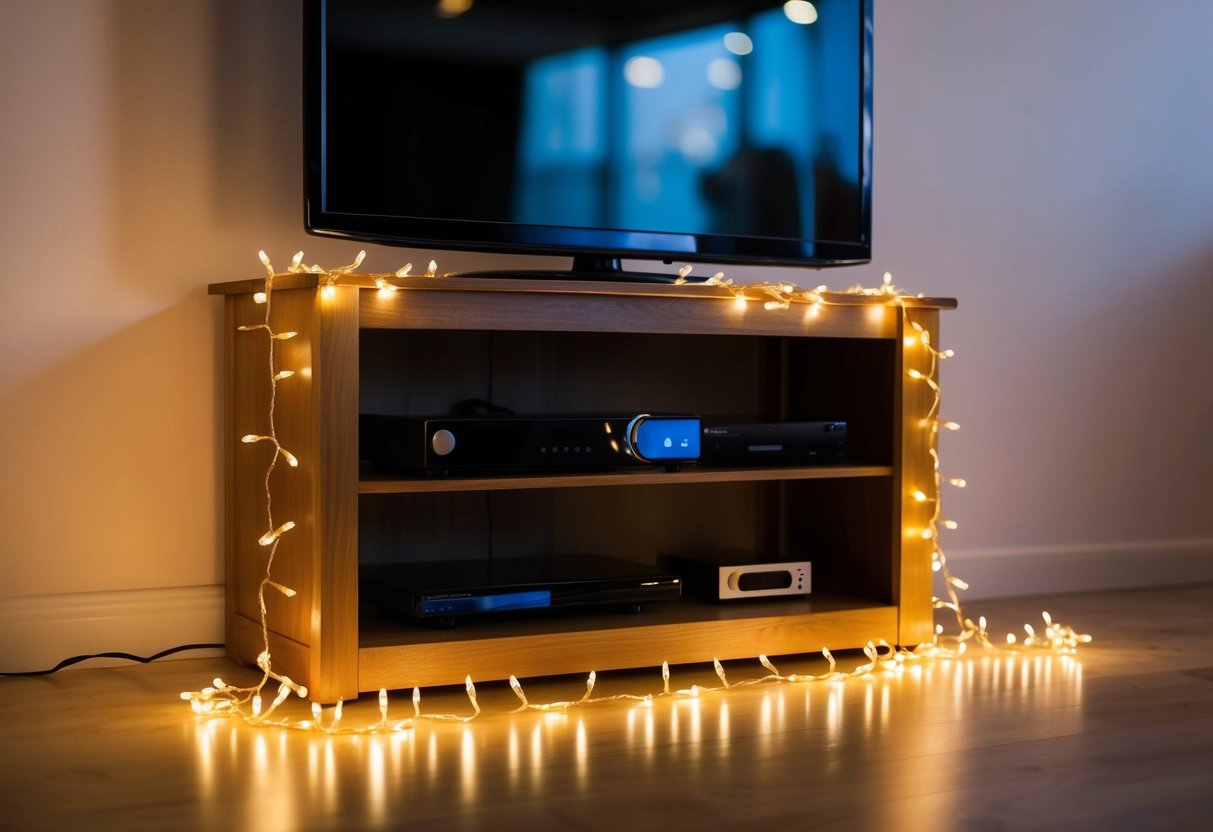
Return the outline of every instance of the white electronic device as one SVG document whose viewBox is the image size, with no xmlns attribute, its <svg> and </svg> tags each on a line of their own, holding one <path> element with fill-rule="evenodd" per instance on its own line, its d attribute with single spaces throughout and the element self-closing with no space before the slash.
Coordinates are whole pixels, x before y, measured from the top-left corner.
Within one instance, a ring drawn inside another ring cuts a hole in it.
<svg viewBox="0 0 1213 832">
<path fill-rule="evenodd" d="M 806 595 L 811 593 L 811 561 L 782 561 L 752 562 L 753 557 L 732 550 L 672 553 L 666 558 L 669 568 L 681 574 L 687 589 L 701 596 L 720 601 L 765 597 Z"/>
</svg>

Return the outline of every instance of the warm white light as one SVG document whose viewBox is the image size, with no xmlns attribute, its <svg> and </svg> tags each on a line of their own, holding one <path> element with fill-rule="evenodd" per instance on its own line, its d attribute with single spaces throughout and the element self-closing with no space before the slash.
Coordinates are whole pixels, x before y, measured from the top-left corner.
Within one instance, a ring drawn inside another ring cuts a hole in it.
<svg viewBox="0 0 1213 832">
<path fill-rule="evenodd" d="M 287 597 L 293 597 L 297 594 L 296 591 L 279 583 L 267 579 L 265 583 L 280 592 Z"/>
<path fill-rule="evenodd" d="M 259 540 L 260 545 L 267 546 L 276 541 L 281 535 L 295 527 L 294 521 L 288 521 L 276 529 L 263 535 Z"/>
<path fill-rule="evenodd" d="M 258 304 L 262 304 L 266 303 L 267 297 L 266 292 L 256 292 L 253 296 L 254 303 Z"/>
<path fill-rule="evenodd" d="M 473 6 L 474 0 L 438 0 L 436 8 L 436 13 L 439 17 L 450 18 L 458 17 L 468 11 Z"/>
<path fill-rule="evenodd" d="M 812 3 L 805 0 L 789 0 L 784 3 L 783 8 L 785 15 L 791 22 L 803 25 L 813 24 L 818 18 L 818 14 L 816 9 Z"/>
<path fill-rule="evenodd" d="M 635 56 L 626 62 L 624 68 L 624 76 L 626 81 L 633 86 L 647 89 L 656 88 L 662 83 L 664 76 L 664 69 L 660 61 L 648 56 Z"/>
<path fill-rule="evenodd" d="M 753 43 L 751 38 L 742 32 L 734 31 L 726 34 L 723 40 L 725 48 L 730 52 L 736 55 L 742 56 L 750 54 L 753 50 Z"/>
</svg>

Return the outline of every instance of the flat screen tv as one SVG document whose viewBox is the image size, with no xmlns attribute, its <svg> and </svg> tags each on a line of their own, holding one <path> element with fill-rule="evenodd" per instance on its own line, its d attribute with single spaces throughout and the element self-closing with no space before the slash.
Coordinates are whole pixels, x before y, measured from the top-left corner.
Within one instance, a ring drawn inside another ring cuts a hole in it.
<svg viewBox="0 0 1213 832">
<path fill-rule="evenodd" d="M 757 0 L 309 0 L 306 15 L 305 82 L 306 228 L 316 234 L 415 247 L 571 256 L 573 277 L 626 279 L 622 260 L 818 267 L 869 262 L 871 254 L 872 132 L 872 0 L 795 0 L 785 3 Z"/>
</svg>

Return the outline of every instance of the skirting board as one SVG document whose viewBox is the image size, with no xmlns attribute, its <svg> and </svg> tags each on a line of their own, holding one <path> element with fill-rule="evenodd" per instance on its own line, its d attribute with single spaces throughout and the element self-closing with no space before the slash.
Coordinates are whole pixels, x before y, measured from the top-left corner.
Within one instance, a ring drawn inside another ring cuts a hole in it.
<svg viewBox="0 0 1213 832">
<path fill-rule="evenodd" d="M 963 600 L 1144 587 L 1213 581 L 1213 538 L 1180 540 L 1164 540 L 998 548 L 953 552 L 944 547 L 951 573 L 969 583 L 970 589 L 960 595 Z"/>
<path fill-rule="evenodd" d="M 0 598 L 0 672 L 20 672 L 50 668 L 65 658 L 86 654 L 119 651 L 145 656 L 182 644 L 224 642 L 224 587 L 217 585 Z M 75 668 L 128 665 L 126 661 L 97 659 L 71 666 Z M 175 654 L 179 658 L 221 655 L 222 650 L 202 650 Z"/>
</svg>

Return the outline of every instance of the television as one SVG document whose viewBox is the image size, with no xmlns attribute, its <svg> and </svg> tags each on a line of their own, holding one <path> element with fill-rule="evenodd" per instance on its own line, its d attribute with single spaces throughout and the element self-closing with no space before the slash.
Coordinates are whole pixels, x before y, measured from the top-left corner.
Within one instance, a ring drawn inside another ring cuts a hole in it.
<svg viewBox="0 0 1213 832">
<path fill-rule="evenodd" d="M 305 13 L 305 223 L 309 233 L 403 246 L 573 257 L 565 276 L 596 279 L 641 279 L 654 276 L 622 269 L 624 260 L 815 267 L 867 263 L 871 256 L 872 130 L 872 0 L 600 0 L 309 0 Z"/>
</svg>

